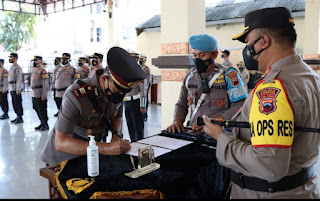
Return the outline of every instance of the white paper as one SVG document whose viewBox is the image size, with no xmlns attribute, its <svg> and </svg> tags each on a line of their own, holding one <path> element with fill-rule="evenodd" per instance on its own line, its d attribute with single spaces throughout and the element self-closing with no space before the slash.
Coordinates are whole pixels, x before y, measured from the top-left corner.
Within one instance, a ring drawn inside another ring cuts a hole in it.
<svg viewBox="0 0 320 201">
<path fill-rule="evenodd" d="M 172 138 L 164 136 L 155 135 L 138 141 L 137 142 L 145 144 L 150 145 L 161 147 L 173 150 L 175 150 L 179 148 L 187 145 L 192 143 L 194 142 L 180 139 Z"/>
<path fill-rule="evenodd" d="M 147 144 L 142 144 L 137 142 L 133 142 L 129 145 L 131 145 L 131 149 L 127 152 L 126 153 L 126 154 L 134 156 L 138 156 L 138 149 L 141 148 L 148 146 Z M 159 147 L 152 146 L 152 148 L 154 151 L 155 158 L 159 156 L 169 152 L 172 151 L 172 150 Z"/>
</svg>

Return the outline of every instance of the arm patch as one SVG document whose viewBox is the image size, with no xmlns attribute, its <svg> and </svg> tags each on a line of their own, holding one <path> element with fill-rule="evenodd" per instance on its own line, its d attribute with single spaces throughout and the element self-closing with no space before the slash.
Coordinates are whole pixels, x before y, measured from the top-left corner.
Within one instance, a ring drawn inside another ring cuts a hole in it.
<svg viewBox="0 0 320 201">
<path fill-rule="evenodd" d="M 283 84 L 280 79 L 275 79 L 273 83 L 264 83 L 264 81 L 260 81 L 257 85 L 252 95 L 253 95 L 249 117 L 249 121 L 251 126 L 251 143 L 253 147 L 281 147 L 286 148 L 291 147 L 293 142 L 294 136 L 294 113 L 288 98 L 286 90 Z"/>
<path fill-rule="evenodd" d="M 231 67 L 225 72 L 225 75 L 224 75 L 227 86 L 227 92 L 231 103 L 236 102 L 243 99 L 247 97 L 247 93 L 242 80 L 238 72 L 235 68 Z"/>
<path fill-rule="evenodd" d="M 80 97 L 84 96 L 93 92 L 93 87 L 89 85 L 84 85 L 78 88 L 73 90 L 73 92 L 76 97 L 76 98 L 80 98 Z"/>
</svg>

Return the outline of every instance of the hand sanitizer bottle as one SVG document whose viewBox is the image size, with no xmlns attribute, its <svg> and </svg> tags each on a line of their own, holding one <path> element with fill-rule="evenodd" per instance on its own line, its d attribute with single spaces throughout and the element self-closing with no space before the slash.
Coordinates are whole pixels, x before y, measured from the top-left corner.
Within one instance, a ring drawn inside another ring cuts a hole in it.
<svg viewBox="0 0 320 201">
<path fill-rule="evenodd" d="M 88 176 L 94 177 L 99 175 L 99 155 L 98 148 L 96 145 L 96 143 L 94 137 L 96 137 L 91 135 L 89 136 L 90 138 L 89 145 L 87 148 L 87 164 Z"/>
</svg>

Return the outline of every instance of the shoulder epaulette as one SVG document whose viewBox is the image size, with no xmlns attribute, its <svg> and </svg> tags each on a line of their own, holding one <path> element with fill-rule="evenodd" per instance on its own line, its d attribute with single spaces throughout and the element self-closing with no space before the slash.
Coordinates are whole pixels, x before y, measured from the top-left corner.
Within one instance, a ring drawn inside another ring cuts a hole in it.
<svg viewBox="0 0 320 201">
<path fill-rule="evenodd" d="M 73 90 L 74 95 L 75 93 L 76 98 L 80 98 L 80 97 L 84 96 L 93 92 L 93 87 L 89 85 L 82 85 L 84 86 L 80 86 L 79 88 Z"/>
</svg>

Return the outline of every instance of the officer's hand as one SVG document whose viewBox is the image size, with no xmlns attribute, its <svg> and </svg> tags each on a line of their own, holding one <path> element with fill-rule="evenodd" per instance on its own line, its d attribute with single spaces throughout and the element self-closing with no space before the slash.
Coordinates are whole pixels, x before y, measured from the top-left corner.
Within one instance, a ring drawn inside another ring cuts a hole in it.
<svg viewBox="0 0 320 201">
<path fill-rule="evenodd" d="M 47 100 L 46 99 L 46 97 L 42 96 L 41 99 L 43 101 Z"/>
<path fill-rule="evenodd" d="M 224 131 L 220 125 L 215 124 L 211 122 L 209 118 L 205 115 L 203 115 L 203 119 L 205 124 L 203 127 L 203 131 L 208 135 L 213 138 L 213 139 L 218 140 L 218 138 L 220 134 L 220 133 Z"/>
<path fill-rule="evenodd" d="M 225 121 L 224 117 L 220 115 L 216 116 L 212 118 L 214 121 Z"/>
<path fill-rule="evenodd" d="M 1 92 L 4 94 L 8 92 L 5 90 Z"/>
<path fill-rule="evenodd" d="M 142 114 L 146 113 L 146 108 L 144 107 L 140 107 L 140 111 Z"/>
<path fill-rule="evenodd" d="M 130 142 L 127 140 L 123 140 L 118 137 L 119 136 L 113 135 L 112 138 L 111 142 L 107 144 L 105 143 L 103 144 L 102 149 L 103 149 L 102 152 L 104 155 L 119 155 L 125 153 L 131 149 Z"/>
<path fill-rule="evenodd" d="M 16 92 L 17 95 L 20 95 L 21 93 L 20 89 L 19 91 L 18 89 Z"/>
<path fill-rule="evenodd" d="M 198 126 L 196 122 L 195 121 L 192 125 L 192 130 L 199 131 L 197 130 L 202 130 L 203 128 L 203 126 Z"/>
<path fill-rule="evenodd" d="M 176 121 L 165 130 L 170 133 L 175 133 L 177 131 L 179 133 L 185 131 L 185 127 L 183 125 L 180 121 Z"/>
</svg>

